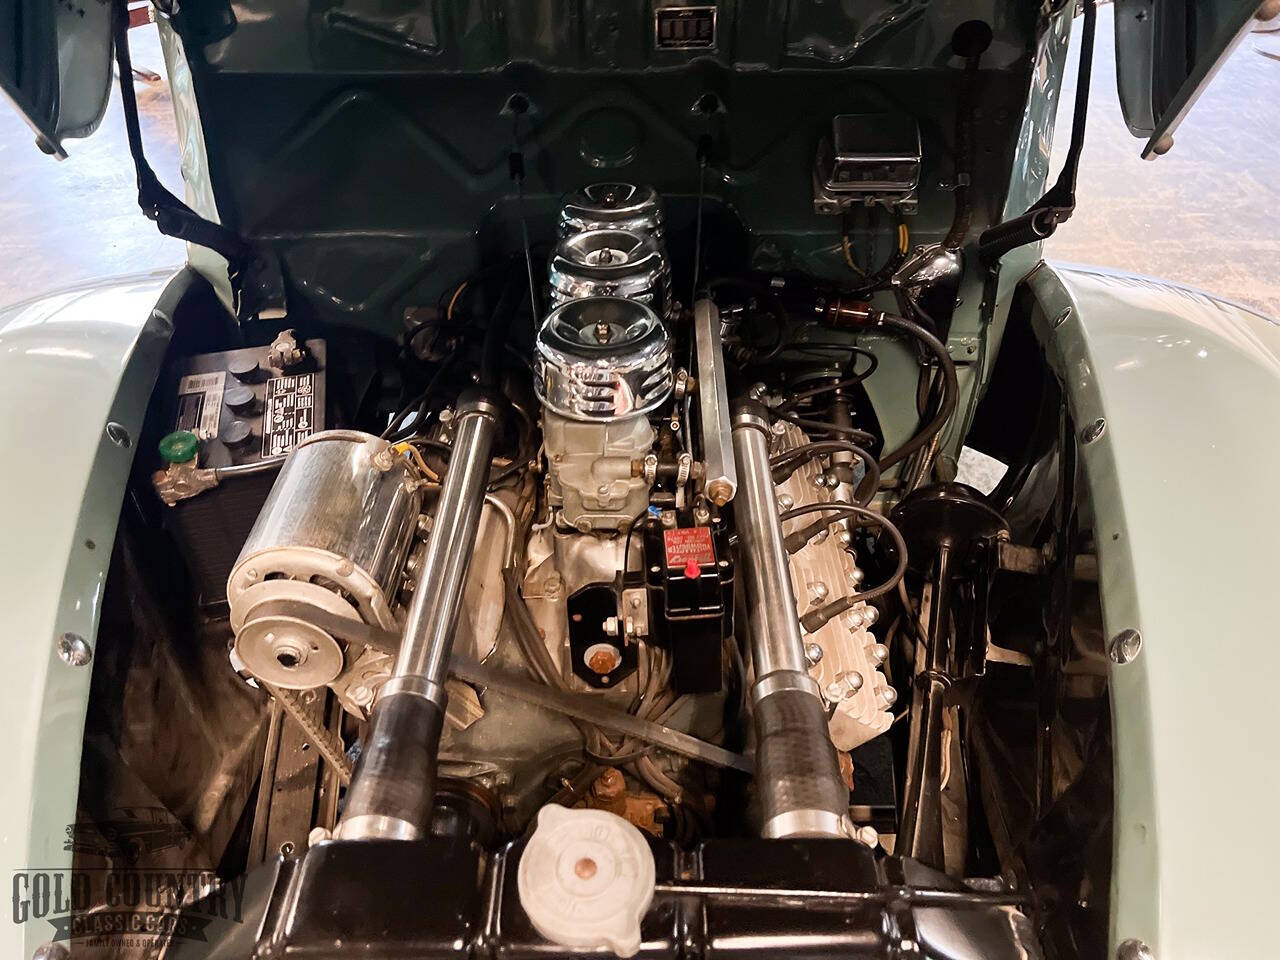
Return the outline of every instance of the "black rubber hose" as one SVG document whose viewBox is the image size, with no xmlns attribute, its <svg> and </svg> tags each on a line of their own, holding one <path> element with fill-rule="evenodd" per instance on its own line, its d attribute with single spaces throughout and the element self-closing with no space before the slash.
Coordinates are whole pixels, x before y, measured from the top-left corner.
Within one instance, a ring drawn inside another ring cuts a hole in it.
<svg viewBox="0 0 1280 960">
<path fill-rule="evenodd" d="M 864 465 L 866 472 L 863 479 L 858 485 L 858 489 L 868 491 L 858 502 L 864 505 L 872 499 L 879 487 L 880 469 L 876 460 L 868 451 L 854 444 L 840 440 L 826 440 L 810 442 L 775 455 L 770 461 L 774 484 L 785 482 L 800 466 L 816 457 L 836 452 L 848 452 L 857 457 Z"/>
<path fill-rule="evenodd" d="M 838 502 L 808 503 L 780 514 L 779 521 L 783 523 L 814 513 L 832 513 L 874 523 L 894 542 L 898 555 L 896 569 L 884 582 L 835 601 L 816 613 L 823 614 L 831 611 L 822 622 L 860 602 L 877 598 L 895 588 L 905 575 L 907 568 L 907 549 L 905 541 L 897 527 L 884 515 L 863 506 Z M 835 518 L 821 520 L 784 538 L 784 545 L 789 553 L 799 549 L 822 530 L 835 522 Z M 816 629 L 805 622 L 811 615 L 806 615 L 802 621 L 809 633 Z"/>
<path fill-rule="evenodd" d="M 897 315 L 884 313 L 878 315 L 876 326 L 888 328 L 907 334 L 921 343 L 936 359 L 942 374 L 942 397 L 937 411 L 925 425 L 903 444 L 880 459 L 880 471 L 885 471 L 925 446 L 932 438 L 943 430 L 957 407 L 959 394 L 956 367 L 945 346 L 936 336 L 919 323 Z"/>
</svg>

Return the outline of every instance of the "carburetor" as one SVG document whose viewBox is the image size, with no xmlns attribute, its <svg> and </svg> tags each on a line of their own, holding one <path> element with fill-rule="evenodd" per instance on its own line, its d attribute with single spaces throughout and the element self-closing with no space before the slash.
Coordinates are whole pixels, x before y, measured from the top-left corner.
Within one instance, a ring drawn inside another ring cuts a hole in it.
<svg viewBox="0 0 1280 960">
<path fill-rule="evenodd" d="M 581 531 L 626 529 L 647 508 L 652 480 L 642 467 L 656 437 L 647 415 L 666 401 L 674 389 L 670 337 L 662 320 L 644 303 L 617 297 L 590 297 L 565 302 L 550 312 L 538 333 L 535 346 L 535 387 L 543 408 L 544 447 L 549 464 L 549 495 L 553 506 L 559 507 L 562 522 Z"/>
</svg>

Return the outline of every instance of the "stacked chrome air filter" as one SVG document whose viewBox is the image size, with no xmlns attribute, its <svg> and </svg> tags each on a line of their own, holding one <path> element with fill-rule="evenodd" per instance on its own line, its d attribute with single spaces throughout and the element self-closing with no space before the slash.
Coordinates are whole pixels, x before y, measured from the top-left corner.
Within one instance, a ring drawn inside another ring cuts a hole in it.
<svg viewBox="0 0 1280 960">
<path fill-rule="evenodd" d="M 665 325 L 646 304 L 619 297 L 595 297 L 565 301 L 550 312 L 538 333 L 535 357 L 535 383 L 539 398 L 547 409 L 574 420 L 609 421 L 651 412 L 670 395 L 673 383 L 671 345 Z"/>
<path fill-rule="evenodd" d="M 560 219 L 560 234 L 565 237 L 593 230 L 614 229 L 651 237 L 660 243 L 663 238 L 663 217 L 658 193 L 651 187 L 620 183 L 599 183 L 588 186 L 565 198 Z"/>
<path fill-rule="evenodd" d="M 560 217 L 561 239 L 554 250 L 550 265 L 550 282 L 553 305 L 592 296 L 615 296 L 635 300 L 651 307 L 660 317 L 667 318 L 671 309 L 669 265 L 662 242 L 662 216 L 657 194 L 652 188 L 621 184 L 594 184 L 566 198 Z"/>
</svg>

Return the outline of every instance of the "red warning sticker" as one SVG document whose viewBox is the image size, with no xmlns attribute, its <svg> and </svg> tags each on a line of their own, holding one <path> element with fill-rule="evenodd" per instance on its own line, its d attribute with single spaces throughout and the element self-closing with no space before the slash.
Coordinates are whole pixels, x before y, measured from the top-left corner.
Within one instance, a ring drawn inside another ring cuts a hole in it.
<svg viewBox="0 0 1280 960">
<path fill-rule="evenodd" d="M 664 545 L 667 568 L 683 568 L 688 566 L 691 562 L 700 566 L 713 565 L 716 561 L 715 553 L 710 529 L 706 527 L 690 527 L 664 530 Z"/>
</svg>

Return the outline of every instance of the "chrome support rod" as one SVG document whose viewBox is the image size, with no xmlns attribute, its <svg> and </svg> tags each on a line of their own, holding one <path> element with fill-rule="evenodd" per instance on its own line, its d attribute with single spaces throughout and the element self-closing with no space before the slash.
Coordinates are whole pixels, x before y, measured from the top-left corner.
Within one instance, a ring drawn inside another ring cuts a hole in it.
<svg viewBox="0 0 1280 960">
<path fill-rule="evenodd" d="M 361 757 L 354 771 L 344 812 L 334 836 L 343 839 L 415 839 L 424 835 L 430 823 L 442 724 L 447 700 L 445 685 L 463 590 L 482 511 L 500 408 L 495 400 L 480 390 L 462 394 L 456 408 L 456 433 L 416 591 L 411 602 L 393 674 L 381 690 L 371 714 Z"/>
<path fill-rule="evenodd" d="M 728 393 L 721 335 L 720 313 L 712 300 L 702 299 L 695 304 L 693 310 L 697 371 L 700 435 L 705 472 L 704 485 L 708 498 L 722 507 L 735 497 L 738 484 L 736 468 L 730 440 Z"/>
<path fill-rule="evenodd" d="M 768 838 L 808 837 L 844 837 L 849 835 L 848 791 L 841 779 L 817 683 L 809 676 L 769 461 L 767 411 L 760 404 L 747 402 L 738 405 L 732 420 L 732 439 L 739 483 L 735 504 L 735 517 L 740 539 L 740 567 L 744 570 L 749 634 L 755 677 L 751 693 L 756 734 L 756 776 L 763 817 L 762 835 Z"/>
</svg>

